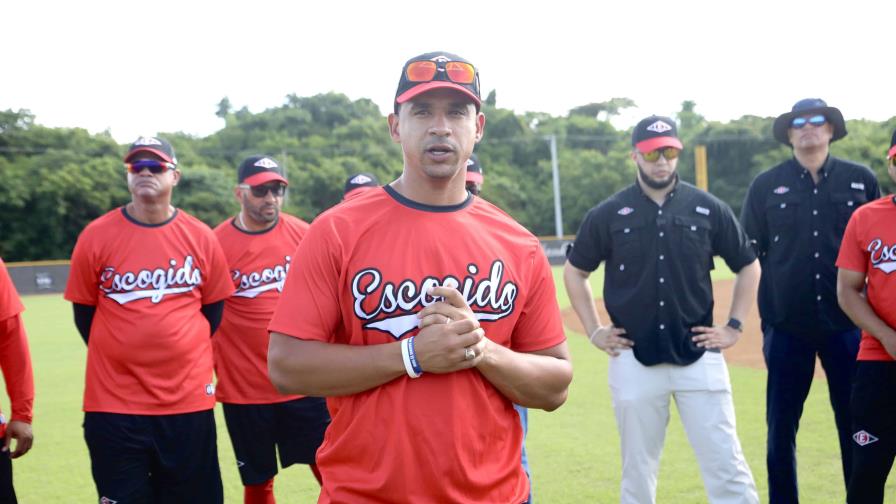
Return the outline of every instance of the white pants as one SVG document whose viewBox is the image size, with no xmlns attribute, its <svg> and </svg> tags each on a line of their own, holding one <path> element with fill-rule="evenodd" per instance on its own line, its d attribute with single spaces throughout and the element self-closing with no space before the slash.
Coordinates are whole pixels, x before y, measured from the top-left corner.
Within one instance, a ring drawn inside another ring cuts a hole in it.
<svg viewBox="0 0 896 504">
<path fill-rule="evenodd" d="M 674 396 L 686 433 L 699 463 L 704 485 L 711 504 L 743 503 L 758 504 L 759 500 L 751 472 L 744 458 L 736 431 L 734 409 L 727 367 L 722 353 L 707 352 L 696 362 L 687 366 L 667 365 L 645 366 L 638 362 L 631 350 L 625 350 L 617 357 L 611 357 L 609 367 L 609 381 L 617 423 L 621 439 L 622 465 L 621 504 L 646 504 L 655 502 L 659 462 L 669 418 L 669 398 Z"/>
</svg>

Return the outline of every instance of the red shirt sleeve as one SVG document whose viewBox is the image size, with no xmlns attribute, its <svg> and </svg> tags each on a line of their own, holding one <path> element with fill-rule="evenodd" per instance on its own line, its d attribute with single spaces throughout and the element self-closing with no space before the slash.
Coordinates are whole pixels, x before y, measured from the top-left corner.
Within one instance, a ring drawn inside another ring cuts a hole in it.
<svg viewBox="0 0 896 504">
<path fill-rule="evenodd" d="M 30 355 L 25 331 L 20 314 L 0 321 L 0 363 L 11 405 L 11 420 L 18 420 L 28 423 L 32 422 L 34 392 L 33 372 Z"/>
<path fill-rule="evenodd" d="M 865 213 L 860 210 L 851 216 L 843 236 L 836 264 L 837 268 L 842 268 L 858 272 L 867 273 L 869 257 L 869 252 L 865 249 L 861 240 L 861 216 Z"/>
<path fill-rule="evenodd" d="M 98 304 L 98 283 L 99 273 L 92 259 L 94 252 L 88 229 L 84 230 L 78 238 L 71 257 L 69 273 L 64 298 L 73 303 L 95 306 Z"/>
<path fill-rule="evenodd" d="M 561 343 L 566 340 L 559 308 L 556 297 L 555 287 L 549 263 L 541 248 L 537 247 L 534 253 L 531 282 L 527 289 L 528 293 L 522 312 L 513 331 L 511 339 L 511 347 L 514 351 L 523 352 L 532 352 L 552 347 Z"/>
<path fill-rule="evenodd" d="M 12 407 L 11 420 L 18 420 L 31 423 L 32 419 L 34 391 L 33 374 L 26 334 L 20 313 L 24 310 L 4 263 L 0 259 L 0 365 Z"/>
<path fill-rule="evenodd" d="M 206 256 L 208 259 L 208 265 L 206 276 L 203 280 L 202 293 L 202 304 L 205 305 L 221 301 L 229 297 L 232 293 L 234 289 L 233 284 L 230 278 L 230 273 L 226 257 L 218 240 L 210 230 L 206 240 L 207 247 Z"/>
<path fill-rule="evenodd" d="M 341 261 L 341 245 L 331 225 L 332 221 L 325 221 L 312 226 L 298 247 L 284 285 L 283 291 L 268 328 L 270 332 L 282 333 L 301 339 L 325 341 L 331 342 L 336 329 L 341 322 L 339 295 L 339 285 L 342 266 Z"/>
</svg>

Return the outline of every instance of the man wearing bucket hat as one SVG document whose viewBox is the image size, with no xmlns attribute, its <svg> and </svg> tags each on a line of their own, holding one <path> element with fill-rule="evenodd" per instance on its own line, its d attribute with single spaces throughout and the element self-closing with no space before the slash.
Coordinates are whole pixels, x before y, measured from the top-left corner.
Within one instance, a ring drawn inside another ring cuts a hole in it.
<svg viewBox="0 0 896 504">
<path fill-rule="evenodd" d="M 739 339 L 741 323 L 754 299 L 760 274 L 757 260 L 731 208 L 713 196 L 679 180 L 676 170 L 681 145 L 674 120 L 654 115 L 640 121 L 633 130 L 631 157 L 637 168 L 636 182 L 591 209 L 583 220 L 563 271 L 569 299 L 593 345 L 610 355 L 608 378 L 621 444 L 622 465 L 621 502 L 625 504 L 655 503 L 659 462 L 669 418 L 669 401 L 673 397 L 698 461 L 709 503 L 759 503 L 758 494 L 736 433 L 735 414 L 727 365 L 720 350 L 734 345 Z M 728 319 L 714 323 L 711 275 L 714 255 L 720 255 L 736 275 Z M 603 326 L 595 308 L 588 277 L 603 262 L 605 266 L 604 299 L 611 321 Z"/>
<path fill-rule="evenodd" d="M 896 312 L 893 308 L 896 297 L 896 197 L 892 195 L 871 202 L 855 211 L 847 226 L 837 260 L 838 271 L 837 288 L 839 302 L 843 309 L 863 331 L 857 360 L 851 399 L 852 429 L 852 444 L 851 475 L 848 483 L 847 502 L 883 504 L 885 485 L 896 454 L 896 375 Z M 896 132 L 894 130 L 887 158 L 889 176 L 896 182 Z"/>
<path fill-rule="evenodd" d="M 835 262 L 845 227 L 854 209 L 879 196 L 878 181 L 868 168 L 830 155 L 830 143 L 845 137 L 847 132 L 841 111 L 816 98 L 802 99 L 773 122 L 774 139 L 793 148 L 793 157 L 757 176 L 749 188 L 742 209 L 741 221 L 761 261 L 762 271 L 759 293 L 759 307 L 764 334 L 763 351 L 767 368 L 767 458 L 770 503 L 798 503 L 798 491 L 795 454 L 796 436 L 804 403 L 810 388 L 818 355 L 825 371 L 840 442 L 844 480 L 849 481 L 850 463 L 850 388 L 859 341 L 859 331 L 837 304 Z"/>
<path fill-rule="evenodd" d="M 521 464 L 522 428 L 513 404 L 553 411 L 565 402 L 572 370 L 549 265 L 537 238 L 493 205 L 465 190 L 465 164 L 484 131 L 477 70 L 469 61 L 449 53 L 432 52 L 409 59 L 402 69 L 392 114 L 387 117 L 392 139 L 401 146 L 404 164 L 400 178 L 378 189 L 340 204 L 317 217 L 293 258 L 302 267 L 290 269 L 280 302 L 270 325 L 269 370 L 272 381 L 282 392 L 326 396 L 333 419 L 316 457 L 324 485 L 318 502 L 526 502 L 529 483 Z"/>
</svg>

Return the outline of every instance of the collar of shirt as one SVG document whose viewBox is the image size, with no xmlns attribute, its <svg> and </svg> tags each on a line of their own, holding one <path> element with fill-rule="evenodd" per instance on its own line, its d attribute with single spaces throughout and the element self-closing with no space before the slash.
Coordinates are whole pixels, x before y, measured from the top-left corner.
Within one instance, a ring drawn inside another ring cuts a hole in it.
<svg viewBox="0 0 896 504">
<path fill-rule="evenodd" d="M 829 153 L 824 162 L 818 171 L 819 177 L 819 183 L 826 179 L 833 171 L 836 165 L 832 157 Z M 797 174 L 802 178 L 809 178 L 811 181 L 811 175 L 808 169 L 803 166 L 795 157 L 792 157 L 790 161 L 790 165 L 796 174 Z"/>
</svg>

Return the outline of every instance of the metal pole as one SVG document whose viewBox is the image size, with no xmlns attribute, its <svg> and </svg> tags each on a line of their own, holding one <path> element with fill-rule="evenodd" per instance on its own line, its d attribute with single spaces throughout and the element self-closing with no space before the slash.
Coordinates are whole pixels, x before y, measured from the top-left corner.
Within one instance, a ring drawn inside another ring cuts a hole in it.
<svg viewBox="0 0 896 504">
<path fill-rule="evenodd" d="M 556 135 L 551 135 L 549 138 L 550 142 L 553 182 L 555 218 L 556 238 L 562 238 L 563 234 L 562 208 L 561 203 L 559 174 L 557 154 Z"/>
</svg>

